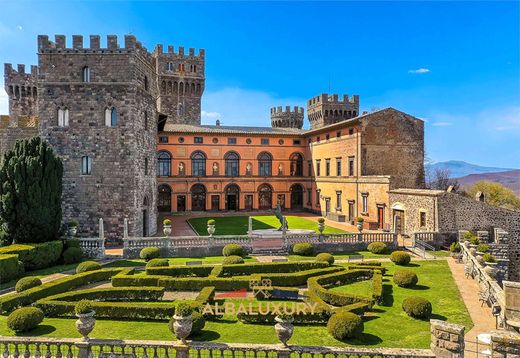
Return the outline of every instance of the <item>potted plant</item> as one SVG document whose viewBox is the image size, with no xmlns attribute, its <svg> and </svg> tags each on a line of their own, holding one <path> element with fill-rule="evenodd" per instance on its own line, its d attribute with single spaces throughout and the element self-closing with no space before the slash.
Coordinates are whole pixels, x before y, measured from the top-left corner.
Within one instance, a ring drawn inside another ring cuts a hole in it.
<svg viewBox="0 0 520 358">
<path fill-rule="evenodd" d="M 74 220 L 70 220 L 67 224 L 68 228 L 68 232 L 69 236 L 74 237 L 75 237 L 77 233 L 77 229 L 79 225 L 78 221 Z"/>
<path fill-rule="evenodd" d="M 163 220 L 163 232 L 165 236 L 169 236 L 170 235 L 172 230 L 171 227 L 171 221 L 170 219 L 167 219 Z"/>
<path fill-rule="evenodd" d="M 193 310 L 191 306 L 186 303 L 181 302 L 176 306 L 175 313 L 173 317 L 170 321 L 169 326 L 170 331 L 175 334 L 176 337 L 181 340 L 183 344 L 186 344 L 186 339 L 191 332 L 193 323 L 192 320 L 192 314 Z"/>
<path fill-rule="evenodd" d="M 357 224 L 357 228 L 359 231 L 361 233 L 363 229 L 364 219 L 365 218 L 359 217 L 356 220 Z"/>
<path fill-rule="evenodd" d="M 276 324 L 275 325 L 275 330 L 279 340 L 281 341 L 284 346 L 287 346 L 287 342 L 292 336 L 294 331 L 293 320 L 292 315 L 286 314 L 280 314 L 275 317 Z"/>
<path fill-rule="evenodd" d="M 95 324 L 95 317 L 94 319 L 95 311 L 93 310 L 92 303 L 88 300 L 80 300 L 75 306 L 75 313 L 78 318 L 75 324 L 78 331 L 83 337 L 85 341 L 89 340 L 88 335 L 94 328 Z"/>
<path fill-rule="evenodd" d="M 471 234 L 472 233 L 468 231 L 463 234 L 463 240 L 466 247 L 469 247 L 470 241 L 470 239 L 474 236 Z"/>
<path fill-rule="evenodd" d="M 450 252 L 452 257 L 456 258 L 460 257 L 461 247 L 459 242 L 453 242 L 450 246 Z"/>
<path fill-rule="evenodd" d="M 318 220 L 318 229 L 321 235 L 323 233 L 325 226 L 325 218 L 321 217 Z"/>
<path fill-rule="evenodd" d="M 497 262 L 496 257 L 489 253 L 484 253 L 483 258 L 484 262 L 485 260 L 486 266 L 484 270 L 491 278 L 496 279 L 498 271 L 497 267 Z"/>
<path fill-rule="evenodd" d="M 211 219 L 207 221 L 207 231 L 210 237 L 212 237 L 215 231 L 215 220 L 213 219 Z"/>
</svg>

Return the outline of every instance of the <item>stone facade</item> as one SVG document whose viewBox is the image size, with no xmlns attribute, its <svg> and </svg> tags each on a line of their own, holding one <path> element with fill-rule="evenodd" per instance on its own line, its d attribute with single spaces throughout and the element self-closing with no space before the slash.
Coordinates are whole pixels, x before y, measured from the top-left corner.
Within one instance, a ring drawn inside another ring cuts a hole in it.
<svg viewBox="0 0 520 358">
<path fill-rule="evenodd" d="M 359 116 L 359 95 L 353 95 L 350 99 L 348 94 L 343 96 L 342 100 L 339 99 L 337 94 L 329 95 L 325 93 L 310 99 L 307 105 L 308 117 L 311 125 L 311 129 L 313 129 L 339 122 Z"/>
<path fill-rule="evenodd" d="M 431 349 L 435 356 L 439 358 L 453 358 L 464 357 L 464 335 L 465 327 L 463 326 L 439 320 L 430 319 L 431 339 Z"/>
<path fill-rule="evenodd" d="M 290 106 L 286 106 L 284 111 L 282 106 L 277 107 L 271 107 L 271 122 L 273 128 L 295 128 L 300 129 L 303 127 L 304 119 L 304 111 L 302 107 L 295 106 L 292 112 Z"/>
<path fill-rule="evenodd" d="M 0 118 L 0 162 L 2 161 L 3 155 L 7 150 L 12 149 L 17 140 L 30 138 L 38 136 L 38 117 L 32 117 L 20 116 L 17 121 L 11 120 L 9 116 L 2 115 Z"/>
</svg>

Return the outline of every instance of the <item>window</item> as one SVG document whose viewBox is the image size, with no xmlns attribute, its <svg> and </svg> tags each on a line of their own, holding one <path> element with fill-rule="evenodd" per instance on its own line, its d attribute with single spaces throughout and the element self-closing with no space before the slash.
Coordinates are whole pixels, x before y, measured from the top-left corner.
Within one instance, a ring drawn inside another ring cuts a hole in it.
<svg viewBox="0 0 520 358">
<path fill-rule="evenodd" d="M 63 127 L 68 127 L 69 125 L 69 110 L 66 108 L 60 108 L 57 113 L 58 121 L 58 126 Z"/>
<path fill-rule="evenodd" d="M 199 151 L 197 151 L 192 154 L 191 158 L 192 168 L 192 176 L 205 176 L 206 174 L 206 158 L 205 154 Z"/>
<path fill-rule="evenodd" d="M 342 192 L 340 191 L 336 191 L 336 209 L 337 211 L 341 211 L 342 209 Z"/>
<path fill-rule="evenodd" d="M 224 156 L 225 162 L 225 174 L 226 176 L 235 177 L 239 176 L 239 155 L 235 152 L 229 152 Z"/>
<path fill-rule="evenodd" d="M 362 212 L 363 214 L 367 214 L 368 212 L 368 193 L 362 193 Z"/>
<path fill-rule="evenodd" d="M 159 139 L 159 143 L 168 143 L 169 141 L 167 136 L 160 136 Z"/>
<path fill-rule="evenodd" d="M 105 111 L 105 125 L 109 127 L 115 127 L 117 123 L 117 112 L 116 108 L 112 108 L 106 108 Z"/>
<path fill-rule="evenodd" d="M 271 176 L 272 174 L 272 157 L 269 153 L 265 152 L 262 152 L 258 157 L 259 172 L 259 176 Z"/>
<path fill-rule="evenodd" d="M 336 137 L 339 138 L 341 137 L 341 131 L 337 131 L 336 133 Z"/>
<path fill-rule="evenodd" d="M 422 211 L 420 213 L 420 227 L 425 227 L 426 225 L 426 212 Z"/>
<path fill-rule="evenodd" d="M 319 206 L 320 206 L 320 189 L 317 189 L 316 192 L 316 205 Z"/>
<path fill-rule="evenodd" d="M 307 189 L 307 206 L 311 207 L 312 205 L 312 193 L 311 189 Z"/>
<path fill-rule="evenodd" d="M 145 158 L 144 165 L 144 174 L 147 175 L 148 175 L 148 158 Z"/>
<path fill-rule="evenodd" d="M 320 163 L 321 165 L 321 160 L 316 160 L 316 176 L 321 176 L 321 170 Z"/>
<path fill-rule="evenodd" d="M 194 143 L 198 144 L 202 144 L 203 142 L 203 137 L 194 137 Z"/>
<path fill-rule="evenodd" d="M 301 143 L 302 142 L 298 139 L 294 139 L 296 140 L 293 140 L 293 145 L 300 145 Z"/>
<path fill-rule="evenodd" d="M 90 82 L 90 68 L 88 66 L 84 66 L 82 70 L 82 81 L 85 82 Z"/>
<path fill-rule="evenodd" d="M 349 130 L 349 135 L 353 135 L 354 134 L 354 130 L 355 129 L 351 128 Z"/>
<path fill-rule="evenodd" d="M 320 141 L 320 136 L 318 136 L 316 140 L 319 144 Z"/>
<path fill-rule="evenodd" d="M 341 158 L 336 158 L 336 176 L 338 176 L 338 177 L 342 175 L 341 160 Z"/>
<path fill-rule="evenodd" d="M 157 166 L 158 176 L 168 177 L 171 176 L 171 156 L 168 152 L 164 151 L 160 151 L 157 156 L 158 164 Z"/>
<path fill-rule="evenodd" d="M 303 176 L 303 159 L 304 161 L 302 154 L 298 153 L 293 153 L 290 158 L 290 175 L 293 176 Z"/>
<path fill-rule="evenodd" d="M 312 174 L 312 161 L 309 160 L 308 163 L 308 176 L 311 176 Z"/>
<path fill-rule="evenodd" d="M 348 175 L 350 176 L 354 176 L 354 157 L 352 156 L 353 157 L 348 157 Z"/>
<path fill-rule="evenodd" d="M 169 62 L 165 64 L 165 70 L 168 71 L 173 71 L 174 67 L 173 63 L 171 62 Z"/>
<path fill-rule="evenodd" d="M 235 138 L 228 138 L 228 143 L 229 145 L 233 145 L 237 143 L 237 139 Z"/>
<path fill-rule="evenodd" d="M 326 176 L 330 176 L 330 159 L 326 159 Z"/>
<path fill-rule="evenodd" d="M 269 145 L 269 139 L 267 138 L 261 138 L 261 145 Z"/>
<path fill-rule="evenodd" d="M 329 140 L 330 139 L 330 135 L 328 134 L 326 134 L 326 140 Z"/>
<path fill-rule="evenodd" d="M 91 175 L 92 158 L 91 160 L 91 158 L 87 156 L 83 156 L 81 159 L 81 175 Z"/>
</svg>

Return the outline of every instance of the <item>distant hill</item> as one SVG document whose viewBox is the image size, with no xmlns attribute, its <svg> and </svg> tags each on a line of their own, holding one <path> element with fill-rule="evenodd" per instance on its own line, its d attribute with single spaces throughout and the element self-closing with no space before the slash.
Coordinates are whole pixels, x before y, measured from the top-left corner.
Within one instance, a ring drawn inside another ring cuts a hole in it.
<svg viewBox="0 0 520 358">
<path fill-rule="evenodd" d="M 462 161 L 456 161 L 452 160 L 450 161 L 433 163 L 426 166 L 426 169 L 430 169 L 435 170 L 436 168 L 445 169 L 449 169 L 451 178 L 458 178 L 467 176 L 473 174 L 493 173 L 500 172 L 507 172 L 516 170 L 512 168 L 487 167 L 469 163 Z"/>
<path fill-rule="evenodd" d="M 483 180 L 491 181 L 500 183 L 514 191 L 516 195 L 520 196 L 520 170 L 513 170 L 509 171 L 506 171 L 491 173 L 472 174 L 456 179 L 461 185 L 463 187 L 467 187 L 473 184 L 478 181 Z"/>
</svg>

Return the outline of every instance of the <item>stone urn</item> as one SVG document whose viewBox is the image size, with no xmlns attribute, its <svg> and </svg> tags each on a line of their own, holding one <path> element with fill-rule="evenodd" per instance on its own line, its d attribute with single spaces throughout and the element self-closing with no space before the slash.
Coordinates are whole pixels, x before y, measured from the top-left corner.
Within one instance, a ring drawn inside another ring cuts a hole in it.
<svg viewBox="0 0 520 358">
<path fill-rule="evenodd" d="M 318 230 L 320 233 L 321 234 L 322 234 L 325 228 L 325 223 L 323 222 L 318 222 Z"/>
<path fill-rule="evenodd" d="M 476 248 L 477 247 L 471 247 L 469 250 L 471 255 L 474 256 L 475 256 L 477 251 Z M 471 244 L 470 246 L 472 246 Z"/>
<path fill-rule="evenodd" d="M 496 280 L 498 272 L 497 263 L 495 262 L 486 262 L 486 266 L 484 269 L 484 270 L 492 279 Z"/>
<path fill-rule="evenodd" d="M 172 230 L 172 229 L 171 225 L 163 225 L 163 232 L 165 236 L 169 236 L 171 234 Z"/>
<path fill-rule="evenodd" d="M 486 263 L 483 257 L 483 253 L 477 252 L 476 259 L 479 264 L 483 266 L 486 266 Z"/>
<path fill-rule="evenodd" d="M 359 222 L 358 220 L 357 224 L 357 228 L 360 233 L 363 231 L 363 222 Z"/>
<path fill-rule="evenodd" d="M 77 331 L 82 335 L 84 340 L 86 341 L 89 339 L 88 336 L 92 331 L 94 329 L 95 323 L 96 321 L 94 317 L 95 313 L 93 310 L 89 312 L 84 314 L 77 314 L 75 315 L 79 318 L 78 319 L 75 323 Z"/>
<path fill-rule="evenodd" d="M 186 344 L 186 339 L 191 332 L 193 323 L 191 315 L 185 316 L 174 315 L 172 320 L 170 321 L 169 328 L 170 330 L 177 338 L 181 340 L 183 344 Z"/>
<path fill-rule="evenodd" d="M 276 323 L 275 326 L 275 330 L 279 340 L 281 341 L 284 346 L 288 346 L 287 345 L 288 340 L 292 337 L 294 330 L 293 322 L 293 318 L 292 317 L 288 318 L 284 318 L 277 316 L 275 318 Z"/>
<path fill-rule="evenodd" d="M 212 237 L 215 231 L 215 225 L 212 225 L 208 224 L 207 227 L 207 231 L 210 237 Z"/>
<path fill-rule="evenodd" d="M 77 233 L 77 228 L 78 230 L 77 226 L 72 226 L 68 228 L 68 233 L 70 237 L 75 237 Z"/>
</svg>

